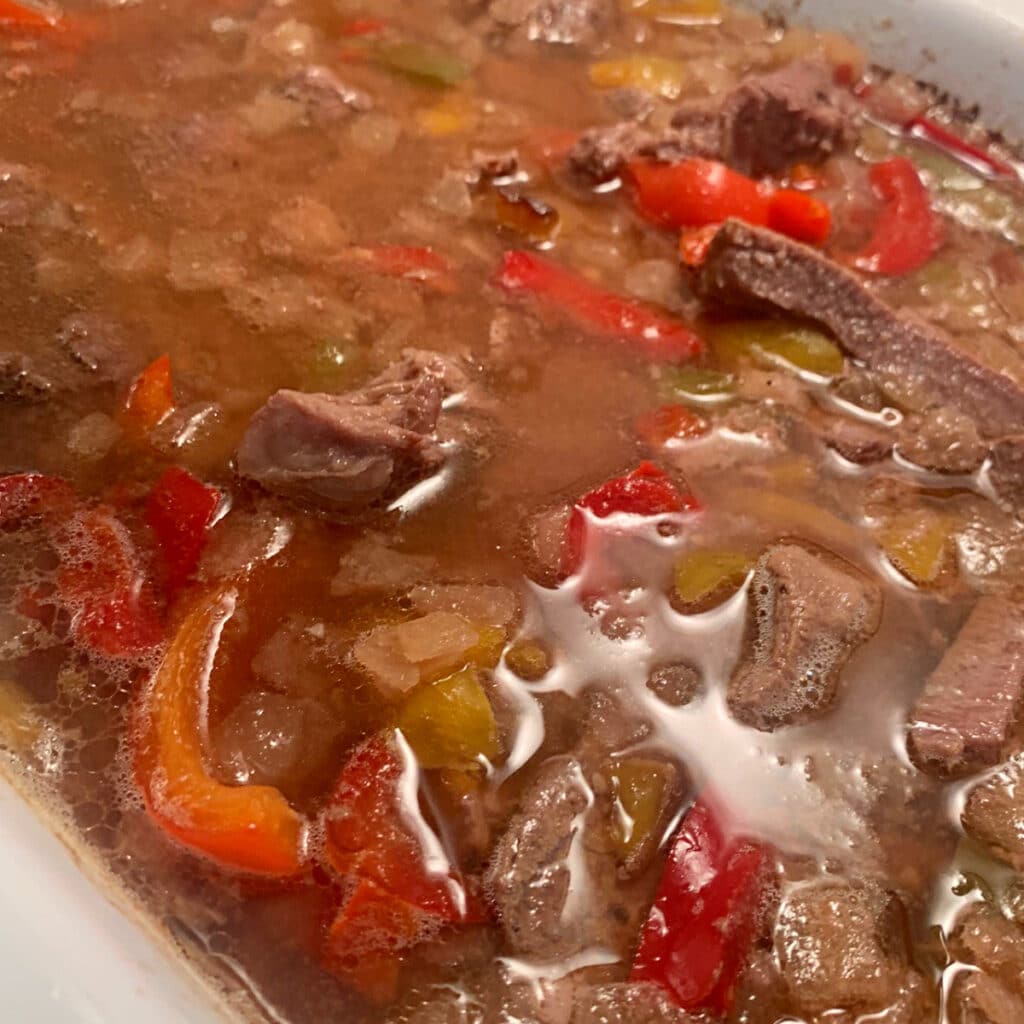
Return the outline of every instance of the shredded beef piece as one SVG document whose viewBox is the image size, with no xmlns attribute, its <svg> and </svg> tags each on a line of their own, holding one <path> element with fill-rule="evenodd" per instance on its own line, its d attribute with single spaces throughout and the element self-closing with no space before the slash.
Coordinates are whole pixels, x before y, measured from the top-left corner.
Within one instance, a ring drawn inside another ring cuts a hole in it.
<svg viewBox="0 0 1024 1024">
<path fill-rule="evenodd" d="M 112 383 L 126 380 L 141 368 L 141 361 L 122 325 L 111 318 L 97 313 L 82 312 L 69 315 L 61 323 L 55 335 L 59 351 L 70 358 L 74 368 L 96 383 Z"/>
<path fill-rule="evenodd" d="M 985 595 L 979 599 L 967 621 L 929 679 L 910 716 L 908 750 L 915 764 L 924 771 L 944 777 L 967 775 L 998 764 L 1011 734 L 1024 692 L 1024 609 L 1019 596 Z"/>
<path fill-rule="evenodd" d="M 787 897 L 780 909 L 775 934 L 775 944 L 783 979 L 798 1007 L 811 1014 L 837 1009 L 879 1010 L 892 1004 L 898 997 L 907 975 L 906 927 L 904 910 L 897 896 L 868 887 L 845 884 L 814 884 L 798 889 Z"/>
<path fill-rule="evenodd" d="M 281 94 L 303 106 L 311 119 L 327 122 L 337 120 L 353 112 L 364 112 L 370 110 L 374 105 L 371 97 L 363 90 L 347 85 L 330 68 L 320 65 L 308 65 L 299 70 L 280 85 Z"/>
<path fill-rule="evenodd" d="M 742 172 L 758 177 L 781 172 L 798 162 L 821 162 L 849 142 L 853 134 L 850 112 L 841 93 L 834 87 L 828 66 L 818 61 L 798 61 L 771 73 L 749 75 L 722 100 L 687 101 L 675 112 L 668 127 L 658 131 L 632 121 L 587 130 L 569 155 L 569 167 L 589 180 L 602 181 L 614 178 L 628 161 L 640 157 L 669 161 L 698 157 L 722 160 Z"/>
<path fill-rule="evenodd" d="M 705 299 L 726 305 L 779 311 L 814 321 L 832 333 L 847 352 L 874 371 L 916 386 L 933 397 L 937 405 L 950 406 L 971 418 L 987 439 L 1024 431 L 1024 391 L 1011 378 L 991 369 L 957 346 L 943 331 L 886 307 L 854 275 L 815 250 L 766 229 L 754 227 L 732 219 L 718 231 L 694 284 Z"/>
<path fill-rule="evenodd" d="M 53 382 L 35 368 L 34 363 L 25 355 L 15 352 L 1 352 L 0 357 L 0 401 L 7 400 L 30 402 L 40 401 L 46 398 L 53 388 Z"/>
<path fill-rule="evenodd" d="M 959 917 L 949 940 L 951 952 L 958 960 L 975 965 L 997 979 L 1017 995 L 1024 996 L 1024 929 L 1004 916 L 987 902 L 971 904 Z"/>
<path fill-rule="evenodd" d="M 237 452 L 237 471 L 268 489 L 312 501 L 338 511 L 356 510 L 393 497 L 440 466 L 445 456 L 434 434 L 445 394 L 459 390 L 466 377 L 444 357 L 412 351 L 364 388 L 340 395 L 279 391 L 253 416 Z"/>
<path fill-rule="evenodd" d="M 1017 754 L 1008 761 L 994 774 L 974 788 L 968 796 L 962 815 L 962 823 L 969 834 L 985 844 L 993 855 L 1010 864 L 1017 870 L 1024 872 L 1024 754 Z"/>
<path fill-rule="evenodd" d="M 837 696 L 840 672 L 856 647 L 876 631 L 881 617 L 882 599 L 880 588 L 857 569 L 823 550 L 813 551 L 798 544 L 784 543 L 772 547 L 759 561 L 750 588 L 749 633 L 752 641 L 751 650 L 730 681 L 727 698 L 730 709 L 739 720 L 765 731 L 816 718 L 828 710 Z"/>
</svg>

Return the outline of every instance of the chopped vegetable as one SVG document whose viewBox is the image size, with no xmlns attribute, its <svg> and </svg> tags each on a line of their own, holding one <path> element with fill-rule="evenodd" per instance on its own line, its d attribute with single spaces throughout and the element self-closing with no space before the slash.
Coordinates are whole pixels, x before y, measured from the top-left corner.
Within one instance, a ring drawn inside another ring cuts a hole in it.
<svg viewBox="0 0 1024 1024">
<path fill-rule="evenodd" d="M 195 571 L 221 498 L 220 492 L 202 483 L 181 467 L 170 467 L 157 481 L 147 500 L 145 514 L 146 522 L 156 535 L 158 555 L 162 564 L 167 588 L 172 595 L 190 579 Z"/>
<path fill-rule="evenodd" d="M 904 130 L 912 137 L 930 144 L 973 170 L 991 179 L 1015 179 L 1019 176 L 1012 166 L 983 149 L 965 140 L 946 127 L 925 116 L 917 116 L 909 121 Z"/>
<path fill-rule="evenodd" d="M 652 463 L 645 461 L 629 473 L 606 482 L 589 492 L 575 503 L 568 523 L 567 540 L 563 569 L 568 574 L 577 571 L 583 561 L 587 543 L 587 515 L 602 519 L 615 515 L 627 515 L 648 518 L 698 509 L 699 505 L 693 495 L 681 493 L 666 474 Z"/>
<path fill-rule="evenodd" d="M 424 44 L 413 42 L 376 45 L 373 51 L 376 61 L 389 69 L 423 83 L 438 86 L 453 86 L 467 78 L 471 72 L 468 65 L 455 55 Z"/>
<path fill-rule="evenodd" d="M 703 350 L 702 339 L 686 326 L 641 304 L 606 291 L 555 264 L 524 251 L 510 251 L 505 254 L 497 280 L 502 287 L 512 292 L 525 291 L 544 300 L 585 327 L 625 340 L 656 359 L 679 361 L 691 359 Z"/>
<path fill-rule="evenodd" d="M 665 379 L 667 387 L 673 392 L 685 398 L 707 400 L 727 397 L 733 393 L 735 388 L 735 377 L 731 374 L 704 368 L 685 367 L 672 370 Z"/>
<path fill-rule="evenodd" d="M 0 0 L 0 29 L 6 25 L 12 25 L 20 28 L 51 29 L 59 27 L 64 19 L 60 9 L 47 4 L 26 2 L 26 0 Z"/>
<path fill-rule="evenodd" d="M 174 407 L 174 400 L 170 360 L 168 355 L 162 355 L 150 364 L 135 380 L 130 388 L 125 402 L 124 415 L 125 424 L 137 434 L 146 434 L 170 414 Z"/>
<path fill-rule="evenodd" d="M 628 758 L 616 761 L 610 772 L 614 801 L 613 844 L 619 861 L 624 863 L 644 845 L 650 841 L 663 819 L 668 788 L 666 764 L 648 759 Z"/>
<path fill-rule="evenodd" d="M 150 815 L 170 837 L 226 867 L 265 876 L 286 877 L 300 872 L 304 858 L 304 831 L 301 819 L 276 789 L 265 786 L 225 786 L 208 774 L 202 737 L 205 733 L 204 715 L 215 661 L 223 629 L 236 610 L 237 591 L 225 587 L 198 600 L 187 613 L 157 671 L 141 696 L 133 742 L 136 775 Z"/>
<path fill-rule="evenodd" d="M 933 584 L 950 563 L 953 550 L 953 521 L 947 517 L 930 514 L 926 510 L 917 509 L 898 514 L 883 524 L 878 531 L 880 544 L 889 561 L 904 575 L 918 585 Z"/>
<path fill-rule="evenodd" d="M 943 244 L 945 234 L 941 218 L 932 208 L 929 194 L 913 164 L 907 158 L 897 157 L 872 166 L 870 180 L 876 192 L 886 205 L 876 221 L 871 239 L 859 252 L 850 257 L 851 265 L 864 271 L 893 276 L 908 274 L 920 268 L 931 259 Z"/>
<path fill-rule="evenodd" d="M 26 517 L 39 516 L 46 520 L 60 519 L 69 514 L 77 500 L 74 489 L 67 482 L 60 478 L 38 473 L 22 473 L 0 477 L 0 527 L 11 527 L 19 525 Z"/>
<path fill-rule="evenodd" d="M 724 361 L 734 361 L 743 357 L 750 357 L 773 364 L 781 363 L 802 371 L 820 376 L 831 376 L 842 372 L 845 364 L 842 352 L 832 340 L 816 329 L 782 321 L 759 320 L 736 322 L 717 326 L 710 334 L 710 341 L 717 356 Z"/>
<path fill-rule="evenodd" d="M 722 19 L 723 13 L 722 0 L 620 0 L 620 6 L 624 13 L 637 15 L 652 20 L 668 24 L 687 25 L 718 24 Z"/>
<path fill-rule="evenodd" d="M 44 732 L 43 722 L 35 711 L 22 688 L 12 681 L 0 678 L 0 745 L 22 752 L 30 750 L 39 742 Z"/>
<path fill-rule="evenodd" d="M 396 993 L 402 953 L 437 931 L 437 918 L 370 881 L 360 879 L 348 895 L 330 927 L 327 943 L 327 953 L 331 967 L 368 1000 L 376 1005 L 384 1005 L 392 1001 Z"/>
<path fill-rule="evenodd" d="M 494 192 L 495 198 L 495 215 L 499 227 L 513 232 L 538 244 L 549 242 L 557 235 L 560 225 L 560 218 L 558 210 L 541 200 L 527 196 L 516 190 L 505 188 L 496 188 Z"/>
<path fill-rule="evenodd" d="M 70 612 L 72 636 L 90 649 L 116 658 L 132 658 L 150 653 L 163 640 L 163 628 L 156 600 L 143 565 L 128 532 L 109 509 L 101 507 L 78 511 L 53 531 L 51 537 L 60 559 L 57 581 L 57 591 L 61 602 Z"/>
<path fill-rule="evenodd" d="M 767 226 L 799 241 L 820 244 L 827 240 L 831 227 L 831 213 L 826 204 L 804 192 L 773 189 L 731 169 L 722 162 L 694 158 L 671 164 L 637 161 L 628 166 L 635 189 L 635 199 L 640 212 L 650 220 L 671 228 L 688 229 L 713 227 L 730 218 L 738 218 L 756 226 Z M 691 265 L 699 265 L 712 236 L 710 232 L 694 235 L 688 230 L 681 244 L 682 257 Z"/>
<path fill-rule="evenodd" d="M 467 769 L 480 764 L 482 759 L 493 760 L 499 752 L 497 727 L 492 708 L 475 669 L 470 667 L 438 681 L 420 685 L 406 699 L 398 715 L 397 723 L 423 768 Z"/>
<path fill-rule="evenodd" d="M 505 655 L 505 663 L 511 671 L 520 678 L 529 681 L 536 681 L 544 677 L 550 669 L 551 664 L 548 652 L 541 644 L 531 640 L 522 640 L 512 645 Z"/>
<path fill-rule="evenodd" d="M 636 427 L 637 432 L 651 447 L 661 447 L 673 441 L 689 440 L 701 437 L 708 433 L 710 428 L 706 419 L 684 405 L 675 404 L 662 406 L 644 415 L 637 420 Z"/>
<path fill-rule="evenodd" d="M 382 732 L 367 740 L 351 754 L 340 774 L 325 817 L 325 853 L 332 868 L 343 878 L 369 881 L 443 922 L 469 922 L 483 919 L 483 909 L 457 876 L 431 869 L 424 862 L 422 839 L 409 823 L 410 814 L 419 814 L 418 809 L 405 806 L 403 784 L 408 769 L 404 766 L 394 733 Z"/>
<path fill-rule="evenodd" d="M 688 1011 L 706 1010 L 723 1017 L 733 1005 L 738 977 L 748 961 L 758 930 L 771 860 L 770 851 L 761 844 L 729 836 L 707 802 L 701 800 L 690 809 L 677 832 L 633 964 L 631 980 L 652 982 L 663 988 L 677 1005 Z"/>
<path fill-rule="evenodd" d="M 590 65 L 589 76 L 591 83 L 599 88 L 634 88 L 649 92 L 667 99 L 678 99 L 687 80 L 686 66 L 678 61 L 656 56 L 634 55 L 628 57 L 597 62 Z"/>
<path fill-rule="evenodd" d="M 679 602 L 686 607 L 702 607 L 715 598 L 722 599 L 742 586 L 753 566 L 754 559 L 748 553 L 727 549 L 695 549 L 682 556 L 675 566 L 675 594 Z"/>
</svg>

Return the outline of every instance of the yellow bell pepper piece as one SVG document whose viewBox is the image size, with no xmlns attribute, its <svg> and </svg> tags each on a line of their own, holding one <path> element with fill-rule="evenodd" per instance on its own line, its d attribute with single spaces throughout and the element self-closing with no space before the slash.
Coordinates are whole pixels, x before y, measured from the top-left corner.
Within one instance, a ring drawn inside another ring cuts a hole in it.
<svg viewBox="0 0 1024 1024">
<path fill-rule="evenodd" d="M 455 92 L 445 96 L 431 107 L 419 110 L 416 115 L 417 122 L 424 132 L 434 137 L 448 137 L 468 133 L 476 126 L 478 119 L 477 112 L 470 98 L 463 93 Z"/>
<path fill-rule="evenodd" d="M 444 768 L 468 770 L 479 764 L 479 758 L 494 759 L 499 751 L 498 730 L 492 707 L 482 686 L 475 668 L 466 668 L 446 678 L 418 686 L 406 699 L 400 710 L 397 723 L 423 768 Z"/>
<path fill-rule="evenodd" d="M 719 594 L 733 593 L 743 584 L 753 564 L 751 556 L 743 552 L 725 549 L 698 549 L 685 553 L 676 565 L 675 574 L 675 589 L 678 600 L 685 606 L 700 605 Z"/>
<path fill-rule="evenodd" d="M 763 320 L 731 323 L 719 326 L 710 333 L 711 346 L 719 360 L 733 363 L 744 357 L 771 364 L 782 364 L 820 376 L 833 376 L 843 371 L 845 358 L 837 345 L 823 333 L 805 326 L 777 321 Z"/>
<path fill-rule="evenodd" d="M 651 20 L 672 24 L 686 25 L 715 24 L 721 22 L 723 15 L 722 0 L 620 0 L 620 7 L 623 13 L 636 15 Z"/>
<path fill-rule="evenodd" d="M 888 559 L 898 571 L 918 585 L 933 584 L 950 561 L 952 550 L 953 521 L 947 517 L 930 515 L 918 510 L 899 514 L 884 524 L 878 531 L 880 546 Z"/>
<path fill-rule="evenodd" d="M 633 55 L 628 57 L 598 62 L 590 65 L 589 76 L 591 83 L 597 88 L 636 88 L 667 99 L 677 99 L 683 91 L 687 76 L 686 67 L 679 61 L 656 56 Z"/>
<path fill-rule="evenodd" d="M 550 668 L 550 659 L 547 651 L 538 643 L 528 640 L 522 640 L 513 645 L 506 654 L 505 659 L 508 666 L 519 678 L 529 681 L 537 681 L 547 674 Z"/>
<path fill-rule="evenodd" d="M 0 679 L 0 744 L 20 753 L 30 750 L 42 737 L 44 729 L 42 721 L 33 709 L 22 689 L 13 681 Z"/>
<path fill-rule="evenodd" d="M 619 862 L 625 862 L 650 837 L 659 824 L 664 810 L 667 789 L 666 766 L 660 762 L 637 758 L 618 761 L 610 772 L 615 803 L 612 830 L 612 843 Z"/>
</svg>

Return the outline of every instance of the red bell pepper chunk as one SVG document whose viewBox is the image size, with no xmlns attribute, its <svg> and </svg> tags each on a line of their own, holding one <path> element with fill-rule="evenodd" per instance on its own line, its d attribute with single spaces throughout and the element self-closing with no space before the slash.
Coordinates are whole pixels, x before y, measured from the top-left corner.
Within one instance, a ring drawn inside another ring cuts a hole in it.
<svg viewBox="0 0 1024 1024">
<path fill-rule="evenodd" d="M 150 653 L 163 639 L 163 630 L 158 604 L 143 565 L 126 529 L 109 510 L 102 508 L 80 510 L 53 531 L 52 538 L 60 559 L 57 581 L 58 597 L 71 614 L 71 632 L 76 640 L 93 650 L 118 658 L 131 658 Z"/>
<path fill-rule="evenodd" d="M 641 517 L 655 517 L 700 508 L 696 500 L 690 493 L 682 494 L 663 470 L 646 460 L 632 471 L 598 486 L 576 502 L 569 519 L 563 569 L 567 575 L 576 572 L 582 564 L 587 544 L 587 514 L 602 519 L 615 514 L 623 514 Z"/>
<path fill-rule="evenodd" d="M 374 246 L 354 246 L 344 251 L 340 257 L 340 262 L 355 265 L 385 276 L 410 279 L 432 287 L 439 291 L 452 292 L 456 287 L 452 265 L 446 258 L 429 247 L 383 244 Z"/>
<path fill-rule="evenodd" d="M 11 25 L 22 28 L 39 29 L 52 29 L 60 26 L 62 19 L 61 11 L 55 9 L 21 2 L 17 0 L 0 0 L 0 26 Z"/>
<path fill-rule="evenodd" d="M 827 241 L 831 231 L 831 212 L 828 206 L 816 197 L 791 189 L 783 189 L 773 193 L 769 201 L 768 224 L 770 228 L 795 240 L 811 244 L 820 245 Z"/>
<path fill-rule="evenodd" d="M 730 218 L 739 218 L 753 225 L 767 226 L 769 216 L 769 193 L 752 179 L 731 169 L 721 162 L 695 158 L 672 164 L 638 161 L 630 164 L 628 170 L 634 186 L 635 201 L 640 211 L 647 219 L 671 228 L 695 228 L 720 223 Z"/>
<path fill-rule="evenodd" d="M 418 837 L 407 822 L 409 808 L 403 806 L 402 789 L 406 771 L 393 733 L 385 732 L 372 737 L 356 749 L 342 769 L 325 816 L 325 850 L 328 863 L 341 877 L 368 881 L 444 923 L 473 923 L 486 919 L 483 905 L 455 874 L 432 871 L 424 863 L 425 852 Z"/>
<path fill-rule="evenodd" d="M 733 1004 L 737 979 L 748 960 L 761 921 L 762 905 L 770 882 L 771 852 L 765 845 L 727 835 L 708 802 L 700 800 L 689 810 L 675 836 L 649 917 L 644 924 L 630 979 L 652 982 L 662 987 L 678 1006 L 688 1011 L 706 1010 L 723 1016 Z"/>
<path fill-rule="evenodd" d="M 340 34 L 345 37 L 354 38 L 379 34 L 387 28 L 388 22 L 384 19 L 372 17 L 350 19 L 341 25 Z"/>
<path fill-rule="evenodd" d="M 914 138 L 927 142 L 975 171 L 992 179 L 1018 179 L 1018 173 L 1012 166 L 983 149 L 965 140 L 944 126 L 924 116 L 918 116 L 911 119 L 905 126 L 905 132 Z"/>
<path fill-rule="evenodd" d="M 710 428 L 706 419 L 686 406 L 679 404 L 670 404 L 659 407 L 640 417 L 636 424 L 637 433 L 649 444 L 654 447 L 660 447 L 671 441 L 694 439 L 705 435 Z"/>
<path fill-rule="evenodd" d="M 68 514 L 77 500 L 74 489 L 64 479 L 37 473 L 23 473 L 0 477 L 0 527 L 19 525 L 23 519 L 34 516 L 50 519 Z"/>
<path fill-rule="evenodd" d="M 346 897 L 328 932 L 327 953 L 331 967 L 372 1003 L 382 1005 L 391 1001 L 395 995 L 403 953 L 437 931 L 438 919 L 370 881 L 360 880 Z"/>
<path fill-rule="evenodd" d="M 506 252 L 496 281 L 508 291 L 530 293 L 568 316 L 581 326 L 628 342 L 655 359 L 675 362 L 691 359 L 703 350 L 703 340 L 693 331 L 676 320 L 655 311 L 645 305 L 609 292 L 557 265 L 526 251 L 514 250 Z"/>
<path fill-rule="evenodd" d="M 184 585 L 195 572 L 221 497 L 219 491 L 200 482 L 186 470 L 179 467 L 170 467 L 157 481 L 147 500 L 145 511 L 145 518 L 157 541 L 157 552 L 161 563 L 168 592 L 172 595 Z"/>
<path fill-rule="evenodd" d="M 872 236 L 864 248 L 850 258 L 851 264 L 859 269 L 885 275 L 903 275 L 919 269 L 933 257 L 945 240 L 942 220 L 931 207 L 929 194 L 913 164 L 906 158 L 898 157 L 872 166 L 870 180 L 876 192 L 886 205 L 876 221 Z"/>
<path fill-rule="evenodd" d="M 125 402 L 124 421 L 137 434 L 145 434 L 162 421 L 174 408 L 173 387 L 169 355 L 162 355 L 147 366 L 131 385 Z"/>
</svg>

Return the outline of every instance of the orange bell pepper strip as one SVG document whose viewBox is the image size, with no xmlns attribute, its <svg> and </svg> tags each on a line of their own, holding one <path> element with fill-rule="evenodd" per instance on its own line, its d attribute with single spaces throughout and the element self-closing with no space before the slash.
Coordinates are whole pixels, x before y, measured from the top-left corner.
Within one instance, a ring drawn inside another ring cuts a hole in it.
<svg viewBox="0 0 1024 1024">
<path fill-rule="evenodd" d="M 6 25 L 12 25 L 19 28 L 34 29 L 52 29 L 60 26 L 63 19 L 62 13 L 56 9 L 20 2 L 16 0 L 0 0 L 0 28 Z"/>
<path fill-rule="evenodd" d="M 302 870 L 305 858 L 305 830 L 303 820 L 273 786 L 226 786 L 212 777 L 206 767 L 203 745 L 204 715 L 213 667 L 223 629 L 235 611 L 238 594 L 232 587 L 226 587 L 197 601 L 184 618 L 159 667 L 141 697 L 133 735 L 135 775 L 150 816 L 168 836 L 226 868 L 274 878 L 292 877 Z"/>
<path fill-rule="evenodd" d="M 146 434 L 163 420 L 174 408 L 173 383 L 169 356 L 165 354 L 159 357 L 143 370 L 130 387 L 125 403 L 123 418 L 127 427 L 137 435 Z"/>
</svg>

